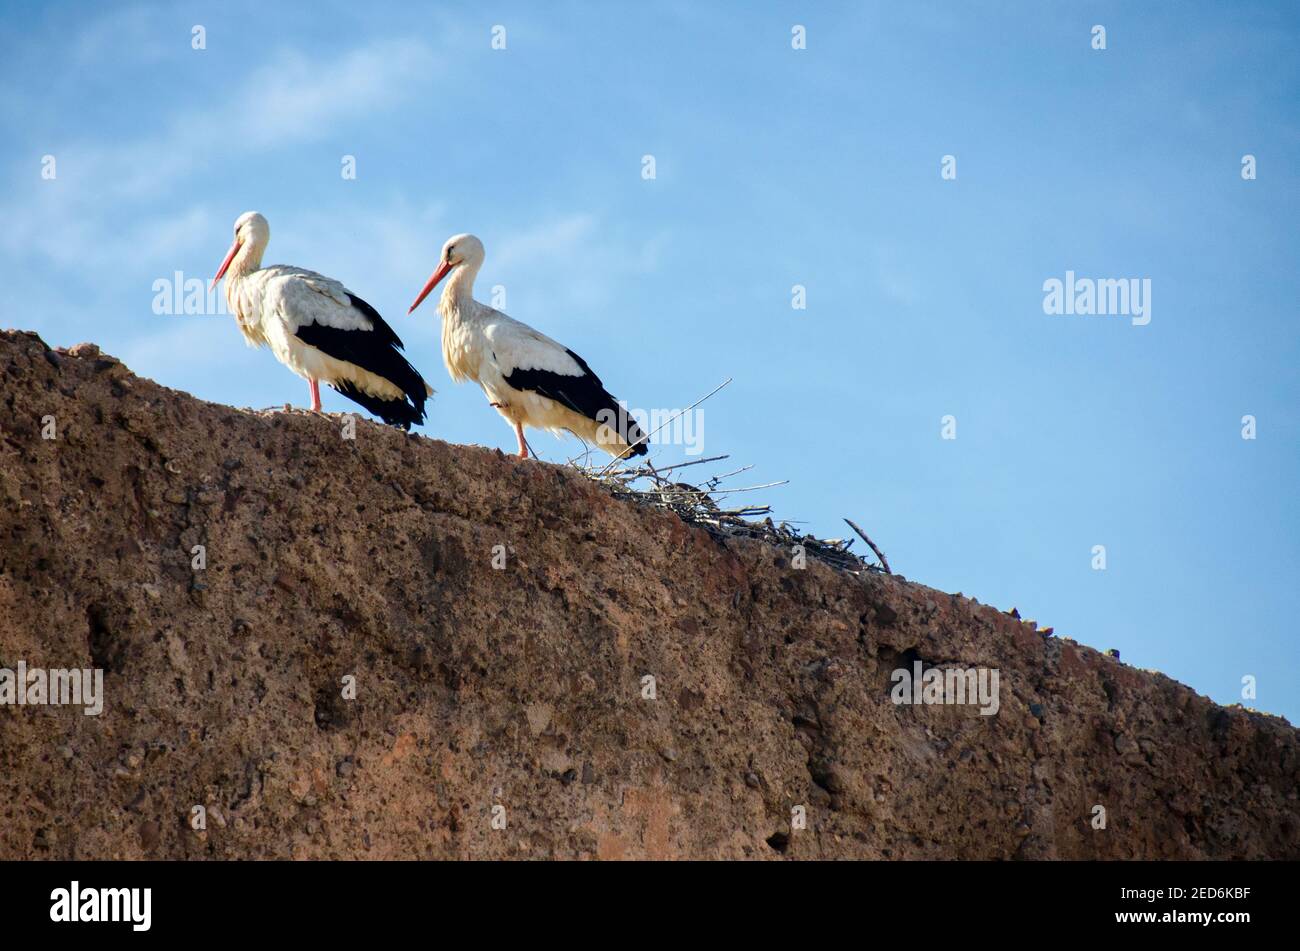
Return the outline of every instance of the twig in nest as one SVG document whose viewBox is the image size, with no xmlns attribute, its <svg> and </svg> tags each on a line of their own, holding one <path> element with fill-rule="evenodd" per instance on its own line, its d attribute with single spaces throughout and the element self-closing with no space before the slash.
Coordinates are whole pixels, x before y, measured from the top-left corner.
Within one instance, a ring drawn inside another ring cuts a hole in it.
<svg viewBox="0 0 1300 951">
<path fill-rule="evenodd" d="M 654 470 L 661 474 L 675 469 L 726 459 L 730 457 L 725 454 L 719 456 L 679 463 L 659 469 Z"/>
<path fill-rule="evenodd" d="M 882 566 L 887 574 L 893 574 L 885 556 L 875 544 L 859 526 L 849 519 L 845 518 L 846 523 L 865 541 L 879 560 Z"/>
<path fill-rule="evenodd" d="M 647 444 L 651 438 L 666 426 L 681 416 L 698 406 L 731 382 L 733 378 L 728 378 L 713 390 L 663 423 L 652 432 L 634 444 L 629 446 L 621 452 L 601 471 L 600 475 L 604 475 L 610 468 L 625 457 L 636 445 Z"/>
<path fill-rule="evenodd" d="M 769 517 L 758 523 L 749 517 L 769 515 L 770 505 L 752 504 L 725 509 L 717 503 L 726 495 L 772 487 L 786 483 L 777 482 L 732 489 L 717 488 L 721 480 L 752 468 L 748 466 L 723 475 L 711 477 L 699 486 L 675 480 L 667 475 L 673 469 L 718 460 L 711 458 L 678 463 L 660 468 L 647 461 L 639 465 L 625 465 L 614 468 L 577 468 L 578 472 L 603 486 L 613 497 L 674 514 L 685 523 L 699 527 L 721 542 L 731 539 L 752 539 L 789 550 L 797 546 L 806 554 L 836 569 L 856 573 L 866 571 L 879 572 L 886 569 L 850 551 L 848 541 L 820 539 L 795 529 L 791 522 L 783 520 L 778 527 Z"/>
</svg>

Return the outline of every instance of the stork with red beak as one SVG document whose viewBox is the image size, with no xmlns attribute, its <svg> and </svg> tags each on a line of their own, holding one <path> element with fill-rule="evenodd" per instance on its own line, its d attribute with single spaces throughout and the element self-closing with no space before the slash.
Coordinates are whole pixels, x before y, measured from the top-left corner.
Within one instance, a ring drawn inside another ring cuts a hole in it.
<svg viewBox="0 0 1300 951">
<path fill-rule="evenodd" d="M 407 312 L 411 314 L 442 280 L 449 276 L 438 306 L 442 319 L 442 355 L 453 382 L 472 380 L 480 385 L 492 406 L 514 427 L 521 459 L 529 455 L 523 427 L 548 429 L 557 435 L 566 430 L 594 443 L 616 457 L 646 454 L 647 437 L 580 356 L 542 333 L 472 298 L 473 283 L 486 255 L 481 241 L 469 233 L 450 237 L 442 249 L 440 263 Z"/>
<path fill-rule="evenodd" d="M 227 304 L 249 346 L 269 346 L 278 361 L 309 382 L 312 411 L 321 412 L 319 385 L 322 381 L 391 425 L 406 429 L 425 420 L 425 399 L 434 392 L 403 355 L 403 343 L 375 309 L 338 282 L 311 271 L 286 265 L 260 266 L 269 238 L 269 224 L 259 212 L 246 212 L 235 221 L 233 242 L 210 286 L 214 287 L 225 276 Z"/>
</svg>

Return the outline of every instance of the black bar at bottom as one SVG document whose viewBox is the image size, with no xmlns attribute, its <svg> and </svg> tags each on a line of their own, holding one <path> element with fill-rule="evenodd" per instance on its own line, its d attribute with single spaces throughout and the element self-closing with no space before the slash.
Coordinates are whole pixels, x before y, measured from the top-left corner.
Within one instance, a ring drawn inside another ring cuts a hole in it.
<svg viewBox="0 0 1300 951">
<path fill-rule="evenodd" d="M 1283 927 L 1292 915 L 1297 863 L 956 863 L 715 863 L 541 864 L 536 863 L 0 862 L 0 905 L 6 938 L 29 933 L 134 939 L 244 937 L 282 930 L 297 937 L 375 936 L 375 929 L 426 929 L 433 922 L 465 924 L 498 937 L 513 928 L 531 936 L 604 943 L 613 934 L 587 930 L 602 917 L 629 933 L 665 937 L 688 917 L 704 926 L 715 921 L 732 935 L 784 925 L 866 928 L 863 934 L 882 937 L 896 927 L 898 934 L 1040 936 L 1039 926 L 1050 926 L 1054 935 L 1168 935 L 1181 940 L 1196 932 L 1226 942 L 1257 929 Z M 69 920 L 115 915 L 120 921 Z"/>
</svg>

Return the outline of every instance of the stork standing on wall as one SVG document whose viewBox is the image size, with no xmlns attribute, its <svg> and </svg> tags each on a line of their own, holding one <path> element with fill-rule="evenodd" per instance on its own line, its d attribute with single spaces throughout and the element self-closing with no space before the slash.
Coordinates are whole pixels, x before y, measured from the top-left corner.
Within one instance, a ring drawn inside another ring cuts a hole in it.
<svg viewBox="0 0 1300 951">
<path fill-rule="evenodd" d="M 482 243 L 472 234 L 460 234 L 448 239 L 443 248 L 439 265 L 407 312 L 413 312 L 441 280 L 450 275 L 438 306 L 442 319 L 442 357 L 454 382 L 472 380 L 480 384 L 491 405 L 514 427 L 521 459 L 529 456 L 523 426 L 546 429 L 558 434 L 565 429 L 615 455 L 645 455 L 647 438 L 580 356 L 536 330 L 472 298 L 473 283 L 486 255 Z"/>
<path fill-rule="evenodd" d="M 322 381 L 393 426 L 406 429 L 425 420 L 425 399 L 434 392 L 402 354 L 403 344 L 377 311 L 337 281 L 308 270 L 285 265 L 259 266 L 269 239 L 269 224 L 259 212 L 246 212 L 235 221 L 233 242 L 210 286 L 226 277 L 226 302 L 249 346 L 269 345 L 278 361 L 309 382 L 312 411 L 321 412 L 319 385 Z"/>
</svg>

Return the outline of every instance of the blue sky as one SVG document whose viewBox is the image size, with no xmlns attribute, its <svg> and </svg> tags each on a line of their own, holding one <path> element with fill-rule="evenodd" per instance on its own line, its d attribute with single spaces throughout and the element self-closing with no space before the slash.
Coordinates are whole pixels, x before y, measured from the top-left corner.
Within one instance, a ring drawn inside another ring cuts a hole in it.
<svg viewBox="0 0 1300 951">
<path fill-rule="evenodd" d="M 684 407 L 729 376 L 735 381 L 704 405 L 704 452 L 753 466 L 752 481 L 791 480 L 757 498 L 823 536 L 842 536 L 845 514 L 862 524 L 907 577 L 1020 613 L 1141 667 L 1157 668 L 1225 704 L 1241 700 L 1241 677 L 1257 677 L 1255 707 L 1300 721 L 1300 519 L 1298 271 L 1300 8 L 1288 3 L 441 4 L 414 12 L 404 4 L 312 4 L 309 12 L 236 1 L 217 4 L 5 6 L 0 13 L 1 324 L 37 330 L 54 346 L 92 339 L 139 373 L 206 399 L 250 407 L 305 401 L 308 388 L 264 351 L 247 350 L 229 318 L 154 314 L 155 280 L 213 275 L 238 213 L 256 208 L 272 223 L 267 262 L 304 265 L 341 279 L 387 316 L 438 393 L 425 434 L 512 450 L 514 437 L 474 386 L 453 386 L 441 364 L 434 308 L 403 316 L 450 233 L 473 230 L 488 248 L 477 296 L 504 285 L 507 311 L 572 346 L 635 408 Z M 1070 271 L 1082 277 L 1151 279 L 1151 321 L 1044 314 L 1044 281 Z M 542 457 L 561 462 L 578 448 L 535 433 Z M 806 26 L 807 49 L 791 49 L 792 25 Z M 807 309 L 791 309 L 792 285 L 806 286 Z M 1257 439 L 1241 439 L 1243 415 L 1257 417 Z M 1107 49 L 1092 49 L 1092 25 L 1105 25 Z M 1106 546 L 1107 569 L 1092 570 L 1093 545 Z M 1257 179 L 1242 180 L 1244 154 L 1256 156 Z M 955 416 L 957 439 L 941 439 L 941 418 Z M 206 28 L 206 50 L 190 48 L 194 24 Z M 342 156 L 356 156 L 356 180 L 341 177 Z M 57 178 L 41 179 L 42 156 L 55 156 Z M 941 178 L 942 156 L 956 157 L 956 179 Z M 506 27 L 506 50 L 490 48 L 496 24 Z M 655 156 L 656 178 L 642 179 L 645 154 Z M 682 459 L 682 447 L 664 446 L 659 461 Z M 327 411 L 353 407 L 327 390 Z"/>
</svg>

